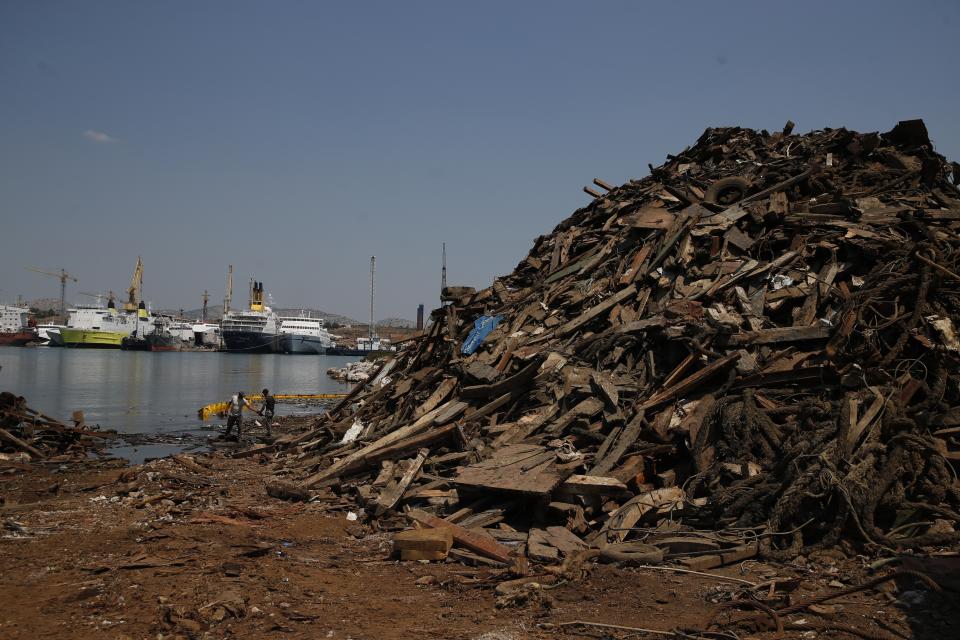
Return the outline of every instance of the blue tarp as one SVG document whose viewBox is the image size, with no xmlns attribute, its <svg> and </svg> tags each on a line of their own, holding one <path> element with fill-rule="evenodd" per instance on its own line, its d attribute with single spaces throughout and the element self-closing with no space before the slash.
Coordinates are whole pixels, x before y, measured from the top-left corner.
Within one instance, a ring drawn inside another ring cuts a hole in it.
<svg viewBox="0 0 960 640">
<path fill-rule="evenodd" d="M 503 319 L 503 315 L 490 316 L 484 315 L 477 318 L 474 323 L 474 327 L 463 344 L 460 352 L 465 355 L 473 354 L 482 343 L 487 336 L 499 323 Z"/>
</svg>

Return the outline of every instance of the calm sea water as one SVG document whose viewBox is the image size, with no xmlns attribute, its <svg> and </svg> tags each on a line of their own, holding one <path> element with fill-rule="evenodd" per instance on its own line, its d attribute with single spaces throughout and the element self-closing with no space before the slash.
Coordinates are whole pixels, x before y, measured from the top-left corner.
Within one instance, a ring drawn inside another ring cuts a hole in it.
<svg viewBox="0 0 960 640">
<path fill-rule="evenodd" d="M 206 404 L 225 400 L 237 390 L 256 394 L 266 386 L 274 393 L 297 394 L 347 392 L 350 386 L 334 381 L 325 374 L 327 369 L 357 359 L 343 356 L 240 354 L 209 352 L 130 352 L 114 350 L 13 347 L 0 347 L 0 391 L 9 391 L 25 397 L 32 408 L 66 421 L 77 408 L 83 410 L 87 423 L 127 433 L 143 434 L 191 429 L 202 426 L 196 411 Z M 278 402 L 277 415 L 316 410 Z"/>
</svg>

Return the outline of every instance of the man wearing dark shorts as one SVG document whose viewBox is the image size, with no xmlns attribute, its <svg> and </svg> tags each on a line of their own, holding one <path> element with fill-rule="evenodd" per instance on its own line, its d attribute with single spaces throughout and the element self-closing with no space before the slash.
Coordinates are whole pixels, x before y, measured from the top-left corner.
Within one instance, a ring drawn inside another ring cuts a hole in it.
<svg viewBox="0 0 960 640">
<path fill-rule="evenodd" d="M 260 414 L 265 418 L 267 434 L 268 437 L 272 437 L 271 430 L 271 425 L 275 412 L 275 397 L 268 392 L 270 391 L 266 388 L 262 390 L 263 404 Z"/>
</svg>

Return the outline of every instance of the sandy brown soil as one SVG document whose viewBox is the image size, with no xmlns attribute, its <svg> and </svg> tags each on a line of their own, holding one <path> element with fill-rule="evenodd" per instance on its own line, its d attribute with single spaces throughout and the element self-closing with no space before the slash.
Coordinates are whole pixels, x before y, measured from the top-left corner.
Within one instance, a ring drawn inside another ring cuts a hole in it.
<svg viewBox="0 0 960 640">
<path fill-rule="evenodd" d="M 273 473 L 267 460 L 232 459 L 221 453 L 195 459 L 204 467 L 203 473 L 167 459 L 132 468 L 108 462 L 0 473 L 2 531 L 0 535 L 0 637 L 4 640 L 50 638 L 482 638 L 489 640 L 535 637 L 643 637 L 618 631 L 558 626 L 576 620 L 663 630 L 703 627 L 721 603 L 744 588 L 715 578 L 667 573 L 656 570 L 590 566 L 586 578 L 537 592 L 527 602 L 498 609 L 494 587 L 509 576 L 502 570 L 451 563 L 403 563 L 389 558 L 391 534 L 347 520 L 345 502 L 291 503 L 266 497 L 263 484 Z M 841 621 L 868 631 L 885 630 L 894 637 L 954 638 L 960 619 L 949 595 L 934 595 L 905 583 L 859 593 L 830 603 L 805 619 Z M 796 600 L 864 580 L 860 562 L 826 554 L 786 567 L 749 562 L 715 572 L 759 584 L 773 578 L 798 578 L 799 587 L 786 597 Z M 786 637 L 848 637 L 838 632 L 788 631 Z M 741 633 L 740 637 L 773 637 L 772 633 Z"/>
</svg>

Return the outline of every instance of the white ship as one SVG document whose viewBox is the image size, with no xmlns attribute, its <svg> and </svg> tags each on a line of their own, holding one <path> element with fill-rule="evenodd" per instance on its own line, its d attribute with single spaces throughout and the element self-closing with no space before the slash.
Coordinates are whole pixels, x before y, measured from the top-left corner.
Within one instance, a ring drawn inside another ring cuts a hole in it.
<svg viewBox="0 0 960 640">
<path fill-rule="evenodd" d="M 298 317 L 281 317 L 279 352 L 291 354 L 325 354 L 328 349 L 334 346 L 331 335 L 326 331 L 323 318 L 313 318 L 302 315 Z"/>
</svg>

